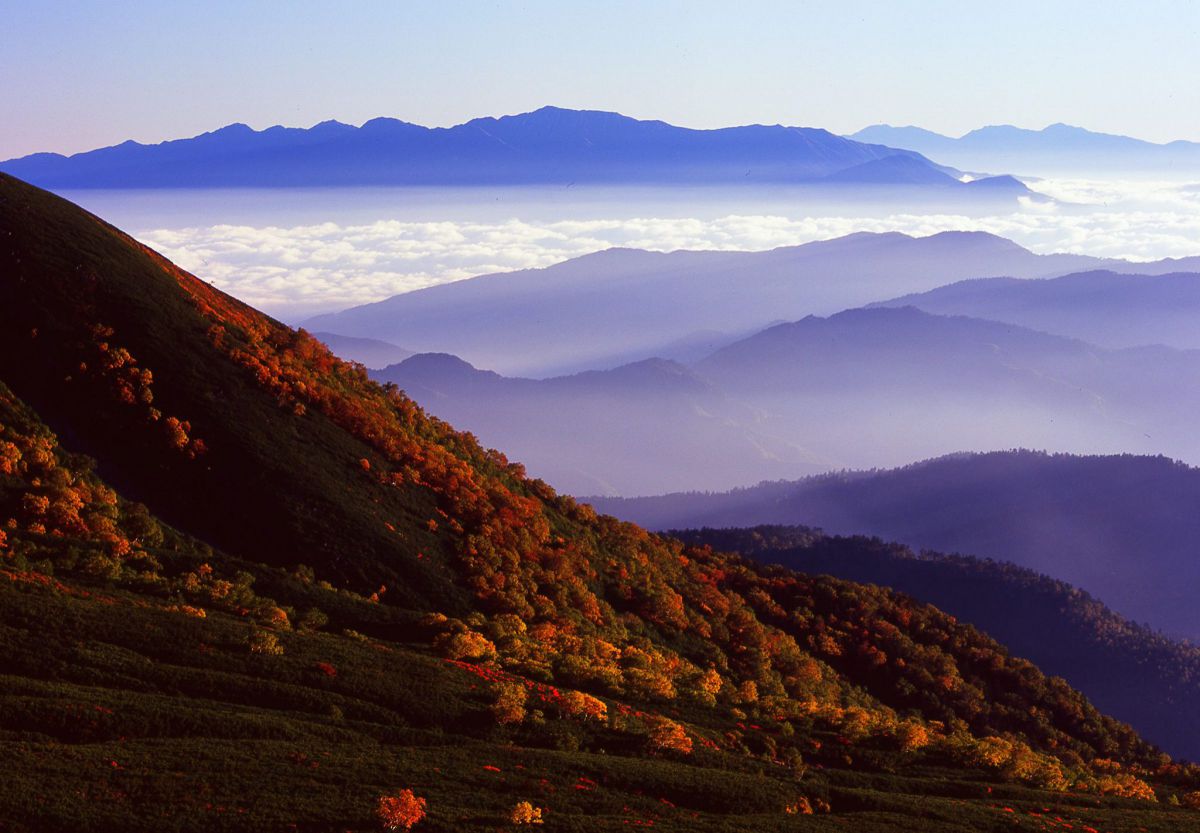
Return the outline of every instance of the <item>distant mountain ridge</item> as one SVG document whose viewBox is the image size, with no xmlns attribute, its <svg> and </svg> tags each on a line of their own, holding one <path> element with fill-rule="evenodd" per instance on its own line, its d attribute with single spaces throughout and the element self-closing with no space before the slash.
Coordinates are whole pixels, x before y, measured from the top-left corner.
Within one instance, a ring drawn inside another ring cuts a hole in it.
<svg viewBox="0 0 1200 833">
<path fill-rule="evenodd" d="M 769 478 L 829 469 L 829 463 L 796 443 L 784 441 L 764 431 L 761 413 L 729 397 L 680 363 L 654 358 L 608 370 L 542 379 L 510 378 L 474 367 L 449 354 L 420 354 L 371 374 L 377 381 L 394 383 L 433 414 L 477 435 L 482 443 L 521 458 L 531 473 L 573 493 L 637 494 L 654 493 L 697 484 L 750 483 Z"/>
<path fill-rule="evenodd" d="M 1017 173 L 1051 173 L 1055 171 L 1166 172 L 1187 164 L 1200 170 L 1200 143 L 1181 140 L 1160 144 L 1125 136 L 1096 132 L 1058 122 L 1040 130 L 1023 129 L 1008 124 L 982 127 L 955 138 L 913 126 L 872 125 L 849 135 L 853 139 L 913 150 L 958 167 L 971 170 L 1008 170 Z"/>
<path fill-rule="evenodd" d="M 1137 264 L 1070 254 L 1036 254 L 1007 239 L 982 232 L 946 232 L 921 238 L 893 232 L 863 233 L 760 252 L 700 251 L 653 252 L 633 249 L 609 249 L 544 268 L 486 275 L 411 292 L 307 320 L 307 329 L 392 341 L 421 352 L 446 352 L 507 375 L 547 376 L 615 366 L 654 356 L 689 362 L 774 322 L 799 319 L 808 314 L 826 315 L 908 292 L 928 291 L 958 280 L 989 276 L 1040 278 L 1096 269 L 1177 271 L 1175 262 Z"/>
<path fill-rule="evenodd" d="M 654 358 L 602 370 L 538 379 L 502 376 L 448 354 L 421 354 L 371 374 L 376 380 L 394 383 L 436 415 L 477 434 L 484 443 L 525 461 L 532 473 L 571 493 L 634 496 L 685 490 L 724 489 L 833 469 L 890 466 L 953 452 L 1029 446 L 1078 453 L 1160 453 L 1200 462 L 1193 415 L 1200 407 L 1200 352 L 1161 347 L 1108 350 L 1077 340 L 990 320 L 930 314 L 913 307 L 878 307 L 777 324 L 686 363 Z"/>
<path fill-rule="evenodd" d="M 71 156 L 41 153 L 0 163 L 0 170 L 49 188 L 259 187 L 381 185 L 431 185 L 573 183 L 819 183 L 840 172 L 858 168 L 857 182 L 912 186 L 914 169 L 943 186 L 961 188 L 964 196 L 977 193 L 957 182 L 954 173 L 913 152 L 859 142 L 816 128 L 755 125 L 708 130 L 681 128 L 659 121 L 641 121 L 615 113 L 544 107 L 533 112 L 498 118 L 480 118 L 449 128 L 429 128 L 389 118 L 372 119 L 359 127 L 328 121 L 308 129 L 273 127 L 259 132 L 239 123 L 194 137 L 145 146 L 132 141 Z M 906 158 L 906 170 L 899 178 L 889 166 L 873 169 L 863 165 L 892 157 Z"/>
<path fill-rule="evenodd" d="M 769 414 L 775 436 L 798 436 L 849 468 L 895 465 L 954 452 L 1026 447 L 1081 453 L 1160 453 L 1195 462 L 1200 460 L 1192 414 L 1200 405 L 1200 352 L 1157 347 L 1119 350 L 1103 349 L 1079 340 L 985 319 L 936 315 L 912 307 L 878 308 L 872 307 L 777 325 L 727 346 L 692 367 L 728 395 Z"/>
<path fill-rule="evenodd" d="M 336 355 L 343 360 L 357 362 L 369 368 L 380 368 L 403 361 L 413 355 L 413 351 L 407 350 L 391 343 L 372 339 L 355 338 L 329 333 L 316 332 L 311 334 L 324 344 Z"/>
<path fill-rule="evenodd" d="M 1160 262 L 1152 268 L 1169 267 L 1166 273 L 1146 274 L 1137 264 L 1114 271 L 1095 271 L 1033 281 L 999 278 L 968 280 L 870 305 L 874 307 L 912 306 L 937 314 L 974 316 L 1059 333 L 1115 349 L 1160 343 L 1181 349 L 1200 349 L 1200 329 L 1195 325 L 1200 318 L 1200 256 Z"/>
</svg>

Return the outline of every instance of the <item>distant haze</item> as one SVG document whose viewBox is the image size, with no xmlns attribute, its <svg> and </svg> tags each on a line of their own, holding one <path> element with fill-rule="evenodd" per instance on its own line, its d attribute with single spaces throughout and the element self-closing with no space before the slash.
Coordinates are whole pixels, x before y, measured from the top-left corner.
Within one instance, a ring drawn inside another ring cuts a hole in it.
<svg viewBox="0 0 1200 833">
<path fill-rule="evenodd" d="M 970 280 L 918 294 L 908 295 L 876 305 L 894 307 L 913 306 L 936 314 L 963 315 L 1006 322 L 1040 330 L 1051 331 L 1111 348 L 1124 348 L 1157 343 L 1187 350 L 1200 350 L 1200 270 L 1200 257 L 1159 265 L 1154 271 L 1167 270 L 1165 274 L 1119 274 L 1112 272 L 1092 272 L 1033 282 L 1004 278 Z"/>
<path fill-rule="evenodd" d="M 1104 170 L 1108 175 L 1173 176 L 1182 171 L 1200 172 L 1200 143 L 1178 140 L 1165 144 L 1152 143 L 1124 136 L 1100 133 L 1061 123 L 1038 130 L 1028 130 L 1006 125 L 980 128 L 955 139 L 916 127 L 871 126 L 852 134 L 851 138 L 914 150 L 955 166 L 978 171 L 1008 171 L 1020 174 L 1044 176 L 1093 173 Z"/>
<path fill-rule="evenodd" d="M 526 463 L 531 473 L 575 494 L 644 495 L 671 491 L 722 489 L 830 469 L 888 466 L 951 452 L 1026 447 L 1081 453 L 1159 453 L 1200 463 L 1194 415 L 1200 408 L 1200 353 L 1158 346 L 1116 351 L 999 322 L 933 315 L 906 307 L 861 309 L 777 325 L 683 363 L 655 359 L 543 380 L 504 377 L 445 354 L 421 354 L 374 373 L 378 380 L 396 383 L 430 412 L 476 434 L 482 442 Z M 700 342 L 678 346 L 702 352 Z M 501 320 L 498 332 L 513 331 Z"/>
<path fill-rule="evenodd" d="M 453 353 L 479 367 L 507 374 L 540 376 L 608 367 L 650 357 L 690 360 L 777 321 L 831 313 L 917 289 L 924 290 L 965 278 L 1002 275 L 1033 279 L 1122 263 L 1072 255 L 1036 255 L 1010 241 L 983 233 L 951 232 L 916 238 L 900 234 L 862 234 L 764 252 L 649 252 L 615 248 L 543 269 L 492 275 L 402 294 L 378 303 L 306 321 L 308 329 L 393 341 L 416 351 Z M 1147 271 L 1172 271 L 1175 263 L 1143 266 Z"/>
<path fill-rule="evenodd" d="M 655 250 L 764 250 L 863 232 L 897 231 L 919 236 L 953 230 L 980 230 L 1006 237 L 1037 253 L 1066 252 L 1143 261 L 1200 254 L 1200 190 L 1180 187 L 1200 182 L 1200 175 L 1190 183 L 1073 179 L 1037 181 L 1034 187 L 1058 200 L 1050 205 L 1019 201 L 1004 207 L 880 194 L 835 199 L 792 188 L 734 186 L 711 188 L 592 187 L 388 188 L 230 190 L 71 191 L 63 194 L 118 226 L 220 288 L 288 322 L 471 276 L 545 266 L 609 247 Z"/>
</svg>

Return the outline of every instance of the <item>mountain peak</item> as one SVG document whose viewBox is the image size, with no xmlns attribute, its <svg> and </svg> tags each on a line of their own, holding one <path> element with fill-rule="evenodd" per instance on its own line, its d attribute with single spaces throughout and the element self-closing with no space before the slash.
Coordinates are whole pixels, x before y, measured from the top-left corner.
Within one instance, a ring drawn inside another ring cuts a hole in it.
<svg viewBox="0 0 1200 833">
<path fill-rule="evenodd" d="M 1029 250 L 1012 240 L 993 233 L 979 230 L 949 230 L 933 234 L 925 238 L 918 238 L 934 243 L 965 244 L 977 247 L 995 250 L 1007 250 L 1013 252 L 1030 253 Z"/>
<path fill-rule="evenodd" d="M 236 122 L 224 126 L 208 133 L 202 134 L 200 136 L 218 137 L 241 136 L 250 135 L 257 132 L 253 128 L 246 124 L 241 122 Z"/>
</svg>

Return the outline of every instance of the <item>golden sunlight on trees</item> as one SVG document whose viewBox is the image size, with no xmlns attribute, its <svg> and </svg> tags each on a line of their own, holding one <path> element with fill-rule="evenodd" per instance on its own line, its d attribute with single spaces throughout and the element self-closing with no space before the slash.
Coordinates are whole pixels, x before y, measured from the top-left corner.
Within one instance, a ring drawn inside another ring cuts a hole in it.
<svg viewBox="0 0 1200 833">
<path fill-rule="evenodd" d="M 1158 801 L 1152 788 L 1144 781 L 1127 773 L 1117 773 L 1119 774 L 1101 776 L 1097 781 L 1096 791 L 1102 795 L 1109 795 L 1146 801 Z"/>
<path fill-rule="evenodd" d="M 455 660 L 484 660 L 493 658 L 497 655 L 495 645 L 483 635 L 473 631 L 441 634 L 436 641 L 435 645 L 444 657 Z"/>
<path fill-rule="evenodd" d="M 514 825 L 539 824 L 544 824 L 542 809 L 534 806 L 530 801 L 521 801 L 516 804 L 511 811 L 509 817 L 509 821 Z"/>
<path fill-rule="evenodd" d="M 916 720 L 905 720 L 896 727 L 896 738 L 902 751 L 914 751 L 924 748 L 930 743 L 930 734 L 926 726 Z"/>
<path fill-rule="evenodd" d="M 681 725 L 667 718 L 659 717 L 652 723 L 648 736 L 648 746 L 651 751 L 657 753 L 672 753 L 686 755 L 691 753 L 693 748 L 693 742 Z"/>
<path fill-rule="evenodd" d="M 608 715 L 608 706 L 601 700 L 591 695 L 577 691 L 568 691 L 562 694 L 561 706 L 565 714 L 570 717 L 586 720 L 605 721 Z"/>
<path fill-rule="evenodd" d="M 409 830 L 426 816 L 426 799 L 416 796 L 411 789 L 404 789 L 393 795 L 380 797 L 376 810 L 376 815 L 385 830 Z"/>
<path fill-rule="evenodd" d="M 524 721 L 526 714 L 527 691 L 524 685 L 514 681 L 504 681 L 497 684 L 497 698 L 491 707 L 492 713 L 498 723 L 503 724 L 518 724 Z"/>
<path fill-rule="evenodd" d="M 707 705 L 713 705 L 722 688 L 724 682 L 720 673 L 714 668 L 709 668 L 696 680 L 693 692 L 697 700 Z"/>
<path fill-rule="evenodd" d="M 814 812 L 812 805 L 808 798 L 804 796 L 799 796 L 796 801 L 785 807 L 785 813 L 792 815 L 812 815 Z"/>
</svg>

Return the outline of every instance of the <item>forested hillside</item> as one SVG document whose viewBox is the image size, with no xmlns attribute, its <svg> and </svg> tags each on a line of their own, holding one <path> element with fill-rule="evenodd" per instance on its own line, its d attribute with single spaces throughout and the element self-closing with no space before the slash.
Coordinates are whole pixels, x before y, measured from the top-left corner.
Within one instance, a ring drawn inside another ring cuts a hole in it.
<svg viewBox="0 0 1200 833">
<path fill-rule="evenodd" d="M 683 541 L 738 552 L 765 563 L 777 563 L 793 569 L 890 587 L 929 603 L 990 634 L 1018 654 L 1032 660 L 1047 673 L 1063 677 L 1106 712 L 1120 717 L 1169 751 L 1192 760 L 1200 759 L 1200 722 L 1185 705 L 1200 698 L 1200 649 L 1117 615 L 1097 599 L 1067 583 L 1008 562 L 916 551 L 875 538 L 831 536 L 807 527 L 764 526 L 745 529 L 704 529 L 671 533 Z"/>
</svg>

